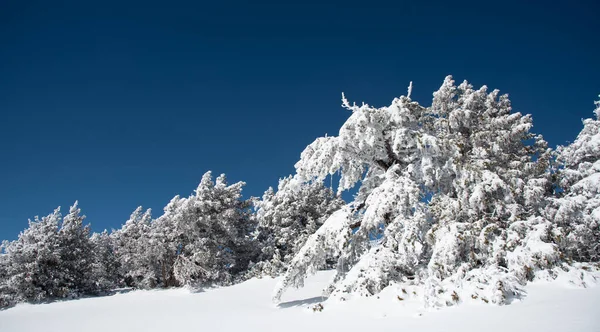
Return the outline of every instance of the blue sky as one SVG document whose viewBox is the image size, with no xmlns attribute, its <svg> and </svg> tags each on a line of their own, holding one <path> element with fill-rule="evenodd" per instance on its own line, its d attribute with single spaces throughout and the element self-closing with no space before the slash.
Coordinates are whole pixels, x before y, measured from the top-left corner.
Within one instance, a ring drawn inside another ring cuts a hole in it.
<svg viewBox="0 0 600 332">
<path fill-rule="evenodd" d="M 426 105 L 447 74 L 511 94 L 514 110 L 533 114 L 535 131 L 543 134 L 552 146 L 574 139 L 581 127 L 581 118 L 592 116 L 593 103 L 600 91 L 600 35 L 599 6 L 596 1 L 532 2 L 435 2 L 403 1 L 263 3 L 235 2 L 154 2 L 105 1 L 90 5 L 88 1 L 67 2 L 3 1 L 0 7 L 0 239 L 13 239 L 27 224 L 27 218 L 48 214 L 59 204 L 65 210 L 77 199 L 94 230 L 119 227 L 139 204 L 153 209 L 157 217 L 173 195 L 192 193 L 205 170 L 227 174 L 230 181 L 246 180 L 245 194 L 256 196 L 291 172 L 303 148 L 318 136 L 335 134 L 349 113 L 340 107 L 341 91 L 354 101 L 383 106 L 406 91 L 409 80 L 414 82 L 413 98 Z"/>
</svg>

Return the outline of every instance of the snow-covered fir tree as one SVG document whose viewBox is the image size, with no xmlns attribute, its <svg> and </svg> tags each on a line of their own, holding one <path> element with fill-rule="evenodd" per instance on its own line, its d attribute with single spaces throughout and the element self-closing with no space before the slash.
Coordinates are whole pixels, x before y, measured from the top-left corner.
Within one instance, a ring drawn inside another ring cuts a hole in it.
<svg viewBox="0 0 600 332">
<path fill-rule="evenodd" d="M 50 298 L 63 296 L 63 290 L 59 290 L 60 258 L 58 251 L 58 229 L 61 218 L 60 210 L 56 209 L 52 214 L 41 218 L 36 217 L 33 221 L 29 220 L 29 227 L 20 233 L 16 240 L 4 244 L 5 254 L 5 269 L 6 281 L 3 287 L 3 298 L 4 305 L 10 305 L 20 302 L 32 302 L 45 300 Z"/>
<path fill-rule="evenodd" d="M 543 217 L 547 197 L 552 191 L 548 170 L 550 151 L 542 137 L 531 133 L 532 123 L 531 117 L 511 112 L 511 106 L 507 96 L 499 96 L 497 90 L 488 93 L 485 86 L 476 91 L 466 82 L 456 87 L 449 78 L 434 96 L 433 106 L 429 109 L 434 119 L 434 133 L 444 145 L 443 152 L 436 154 L 440 157 L 440 177 L 432 178 L 434 185 L 428 188 L 433 195 L 426 211 L 433 225 L 426 234 L 425 240 L 431 251 L 425 274 L 425 298 L 429 304 L 442 305 L 456 301 L 457 294 L 503 304 L 511 297 L 519 293 L 522 285 L 539 269 L 551 268 L 558 261 L 559 253 L 550 235 L 553 225 Z"/>
<path fill-rule="evenodd" d="M 181 203 L 185 201 L 180 198 L 180 196 L 175 196 L 164 209 L 164 214 L 153 222 L 151 226 L 149 245 L 147 249 L 147 253 L 157 268 L 160 280 L 160 284 L 164 287 L 178 286 L 179 284 L 174 275 L 174 268 L 175 260 L 180 250 L 179 244 L 181 239 L 177 231 L 175 221 L 175 216 L 180 212 Z"/>
<path fill-rule="evenodd" d="M 90 240 L 92 244 L 94 257 L 92 269 L 92 278 L 95 284 L 95 288 L 100 292 L 104 292 L 112 290 L 120 286 L 121 279 L 120 266 L 119 262 L 115 253 L 115 245 L 113 239 L 106 230 L 101 233 L 95 233 L 92 235 Z"/>
<path fill-rule="evenodd" d="M 287 265 L 306 241 L 308 236 L 316 232 L 330 214 L 339 209 L 345 202 L 335 195 L 331 189 L 326 187 L 320 181 L 304 182 L 290 176 L 279 180 L 277 193 L 271 187 L 266 191 L 261 200 L 256 203 L 256 217 L 258 222 L 257 239 L 261 251 L 259 262 L 255 267 L 264 274 L 277 275 L 285 271 Z"/>
<path fill-rule="evenodd" d="M 140 205 L 132 214 L 122 227 L 111 235 L 114 242 L 114 248 L 117 259 L 120 266 L 120 273 L 124 278 L 125 285 L 138 288 L 153 288 L 158 285 L 157 272 L 149 253 L 148 249 L 150 245 L 151 210 L 149 209 L 144 212 Z"/>
<path fill-rule="evenodd" d="M 96 291 L 96 287 L 93 277 L 92 271 L 94 260 L 94 256 L 92 243 L 90 240 L 90 226 L 83 223 L 85 216 L 80 214 L 77 200 L 74 205 L 70 207 L 69 213 L 64 216 L 61 226 L 58 232 L 58 246 L 57 251 L 59 255 L 61 267 L 59 277 L 54 279 L 59 281 L 59 286 L 63 296 L 78 296 L 84 294 L 89 294 Z"/>
<path fill-rule="evenodd" d="M 275 294 L 277 300 L 287 287 L 300 286 L 307 274 L 323 266 L 325 252 L 333 250 L 339 252 L 338 273 L 326 293 L 341 297 L 347 294 L 373 295 L 391 283 L 403 283 L 421 286 L 425 303 L 430 306 L 451 305 L 466 297 L 501 304 L 520 292 L 521 288 L 538 270 L 549 269 L 561 263 L 559 248 L 553 235 L 555 225 L 545 217 L 552 186 L 549 169 L 551 153 L 542 137 L 531 133 L 532 123 L 530 116 L 513 112 L 507 95 L 500 96 L 497 90 L 489 92 L 485 86 L 475 91 L 467 81 L 457 86 L 449 76 L 434 96 L 432 107 L 424 107 L 405 96 L 395 99 L 389 107 L 375 108 L 365 105 L 351 105 L 343 97 L 343 106 L 353 112 L 341 128 L 338 136 L 320 138 L 306 148 L 296 166 L 297 176 L 308 181 L 318 181 L 337 172 L 341 175 L 338 191 L 346 190 L 360 182 L 360 187 L 353 203 L 327 220 L 293 259 Z M 382 229 L 383 233 L 379 241 L 372 241 L 372 235 Z"/>
<path fill-rule="evenodd" d="M 558 186 L 562 197 L 555 201 L 553 216 L 560 227 L 556 235 L 566 256 L 577 261 L 600 261 L 600 101 L 598 101 L 594 112 L 595 118 L 585 119 L 583 123 L 583 128 L 574 142 L 567 146 L 558 148 L 558 162 L 560 167 L 558 171 L 559 182 Z"/>
<path fill-rule="evenodd" d="M 4 252 L 2 256 L 3 263 L 2 274 L 4 280 L 0 282 L 0 287 L 2 294 L 2 305 L 6 306 L 21 302 L 36 302 L 60 298 L 71 298 L 83 295 L 97 293 L 98 288 L 93 271 L 94 255 L 89 235 L 89 225 L 82 224 L 85 218 L 81 214 L 76 202 L 62 220 L 59 207 L 52 214 L 29 222 L 29 227 L 21 233 L 17 239 L 3 244 Z"/>
<path fill-rule="evenodd" d="M 172 269 L 173 276 L 180 285 L 228 284 L 240 273 L 245 271 L 254 254 L 250 234 L 255 227 L 250 216 L 251 201 L 242 199 L 241 193 L 244 182 L 228 185 L 224 173 L 213 182 L 211 171 L 205 173 L 195 193 L 187 198 L 175 197 L 165 209 L 165 214 L 155 222 L 169 232 L 165 234 L 158 234 L 155 238 L 165 249 L 160 255 L 162 262 L 173 261 L 173 267 L 164 266 L 165 271 Z"/>
<path fill-rule="evenodd" d="M 8 286 L 7 281 L 8 283 L 8 255 L 4 253 L 4 247 L 9 242 L 3 242 L 0 246 L 0 308 L 6 307 L 12 304 L 14 300 L 10 295 L 11 291 Z"/>
</svg>

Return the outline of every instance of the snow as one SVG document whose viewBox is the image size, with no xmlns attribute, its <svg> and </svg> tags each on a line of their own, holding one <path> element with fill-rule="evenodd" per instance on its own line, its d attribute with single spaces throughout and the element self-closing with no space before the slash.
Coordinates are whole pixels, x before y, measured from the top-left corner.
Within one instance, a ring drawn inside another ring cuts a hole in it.
<svg viewBox="0 0 600 332">
<path fill-rule="evenodd" d="M 0 312 L 0 332 L 19 332 L 140 331 L 247 331 L 367 331 L 459 331 L 464 332 L 484 330 L 488 332 L 503 331 L 570 331 L 598 331 L 600 324 L 600 287 L 580 288 L 567 284 L 566 277 L 553 282 L 535 282 L 525 287 L 527 297 L 505 306 L 497 306 L 474 301 L 463 303 L 458 306 L 436 310 L 423 308 L 418 296 L 412 295 L 412 289 L 405 289 L 406 293 L 394 286 L 387 287 L 378 296 L 366 298 L 355 298 L 349 301 L 330 300 L 323 302 L 323 312 L 314 312 L 309 308 L 322 301 L 321 290 L 333 275 L 332 270 L 318 273 L 307 280 L 305 289 L 286 291 L 279 306 L 272 303 L 271 294 L 277 280 L 269 278 L 253 279 L 237 285 L 194 292 L 184 289 L 137 291 L 105 297 L 92 298 L 38 305 L 24 304 Z"/>
</svg>

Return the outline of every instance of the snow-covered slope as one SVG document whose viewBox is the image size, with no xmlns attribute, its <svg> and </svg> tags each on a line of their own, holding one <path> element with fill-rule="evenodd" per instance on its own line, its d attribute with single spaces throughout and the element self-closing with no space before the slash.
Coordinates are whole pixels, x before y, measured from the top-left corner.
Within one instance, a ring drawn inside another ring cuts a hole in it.
<svg viewBox="0 0 600 332">
<path fill-rule="evenodd" d="M 46 332 L 117 331 L 212 331 L 347 331 L 459 331 L 463 332 L 476 331 L 545 331 L 600 331 L 600 287 L 580 288 L 569 287 L 562 282 L 544 283 L 538 282 L 527 286 L 528 296 L 523 300 L 507 306 L 500 306 L 470 303 L 440 310 L 429 311 L 422 308 L 420 302 L 408 295 L 402 301 L 397 298 L 402 291 L 389 286 L 378 297 L 366 298 L 357 298 L 344 302 L 325 301 L 323 312 L 314 312 L 309 308 L 323 300 L 319 295 L 333 272 L 321 272 L 307 280 L 305 289 L 288 291 L 282 298 L 282 304 L 276 305 L 271 302 L 271 297 L 276 281 L 269 278 L 252 280 L 233 286 L 193 293 L 184 289 L 156 291 L 138 291 L 106 297 L 93 298 L 39 305 L 22 305 L 0 312 L 0 332 L 42 331 Z"/>
</svg>

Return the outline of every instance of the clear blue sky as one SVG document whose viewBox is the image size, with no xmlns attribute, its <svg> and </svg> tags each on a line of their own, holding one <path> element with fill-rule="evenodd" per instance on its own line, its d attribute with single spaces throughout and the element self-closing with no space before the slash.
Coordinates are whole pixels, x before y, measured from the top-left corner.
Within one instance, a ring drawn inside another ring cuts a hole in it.
<svg viewBox="0 0 600 332">
<path fill-rule="evenodd" d="M 572 140 L 581 128 L 581 118 L 592 116 L 593 103 L 600 91 L 600 26 L 598 1 L 449 2 L 395 1 L 260 3 L 227 1 L 203 2 L 114 2 L 1 1 L 0 7 L 0 239 L 12 239 L 26 226 L 28 217 L 48 214 L 59 204 L 65 210 L 77 199 L 95 230 L 118 228 L 138 205 L 153 208 L 156 217 L 174 194 L 189 195 L 207 170 L 227 174 L 231 182 L 245 180 L 247 195 L 259 195 L 280 177 L 290 174 L 303 148 L 319 135 L 336 133 L 349 114 L 339 106 L 342 90 L 352 100 L 383 106 L 405 92 L 409 81 L 414 81 L 413 98 L 426 105 L 447 74 L 511 94 L 514 110 L 534 115 L 535 132 L 543 133 L 552 146 Z"/>
</svg>

